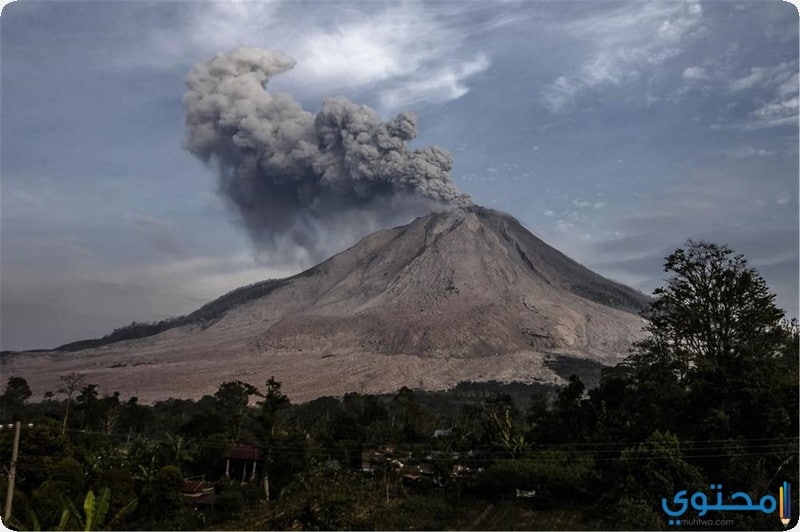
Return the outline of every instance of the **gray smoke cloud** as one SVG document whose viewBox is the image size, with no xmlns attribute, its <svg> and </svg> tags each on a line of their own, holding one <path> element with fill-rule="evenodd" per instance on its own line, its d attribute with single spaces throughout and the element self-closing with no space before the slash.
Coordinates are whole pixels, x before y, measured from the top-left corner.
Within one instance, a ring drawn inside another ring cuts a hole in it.
<svg viewBox="0 0 800 532">
<path fill-rule="evenodd" d="M 240 48 L 196 65 L 186 78 L 188 90 L 183 101 L 186 115 L 187 149 L 205 162 L 218 167 L 220 193 L 232 205 L 260 251 L 285 251 L 292 246 L 302 249 L 312 260 L 321 258 L 339 244 L 401 218 L 443 207 L 471 204 L 469 196 L 459 193 L 450 175 L 453 159 L 449 152 L 436 146 L 410 150 L 407 145 L 416 135 L 416 116 L 405 112 L 384 123 L 372 109 L 340 97 L 326 99 L 316 115 L 305 110 L 290 95 L 269 93 L 265 86 L 272 77 L 293 68 L 295 60 L 280 52 L 249 48 Z"/>
</svg>

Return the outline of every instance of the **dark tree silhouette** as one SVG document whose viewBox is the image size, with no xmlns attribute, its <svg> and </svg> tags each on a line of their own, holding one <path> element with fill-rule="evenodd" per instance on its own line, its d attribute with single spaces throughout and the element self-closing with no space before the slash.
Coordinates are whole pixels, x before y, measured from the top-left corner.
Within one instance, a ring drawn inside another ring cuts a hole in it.
<svg viewBox="0 0 800 532">
<path fill-rule="evenodd" d="M 32 393 L 27 381 L 21 377 L 13 376 L 8 379 L 5 392 L 0 397 L 0 404 L 5 408 L 15 408 L 23 405 L 27 399 L 31 397 Z"/>
<path fill-rule="evenodd" d="M 769 292 L 765 281 L 756 270 L 750 268 L 742 255 L 734 255 L 732 250 L 726 246 L 700 241 L 688 240 L 686 249 L 680 248 L 666 258 L 664 270 L 672 274 L 665 286 L 654 290 L 655 299 L 645 316 L 651 321 L 647 329 L 651 336 L 640 345 L 639 360 L 646 362 L 660 361 L 672 367 L 683 380 L 693 369 L 713 369 L 743 357 L 755 357 L 761 359 L 774 356 L 783 344 L 785 329 L 781 323 L 785 313 L 774 305 L 775 296 Z"/>
</svg>

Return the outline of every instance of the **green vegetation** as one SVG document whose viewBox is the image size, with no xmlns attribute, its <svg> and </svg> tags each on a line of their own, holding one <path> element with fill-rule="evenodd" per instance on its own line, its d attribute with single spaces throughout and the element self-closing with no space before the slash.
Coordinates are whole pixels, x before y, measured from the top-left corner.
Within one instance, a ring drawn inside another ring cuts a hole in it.
<svg viewBox="0 0 800 532">
<path fill-rule="evenodd" d="M 775 494 L 781 481 L 798 485 L 798 326 L 784 320 L 762 278 L 725 247 L 692 241 L 665 261 L 670 276 L 648 311 L 650 334 L 621 365 L 603 370 L 595 386 L 587 387 L 578 369 L 594 369 L 578 361 L 552 362 L 562 371 L 574 371 L 563 389 L 521 384 L 464 383 L 446 392 L 424 392 L 403 388 L 393 395 L 373 396 L 351 393 L 339 398 L 325 397 L 293 406 L 274 379 L 257 385 L 240 381 L 223 382 L 215 393 L 197 401 L 174 399 L 144 406 L 117 393 L 103 396 L 80 376 L 65 375 L 63 388 L 40 403 L 30 403 L 30 391 L 23 377 L 11 376 L 0 399 L 2 422 L 23 419 L 12 524 L 22 529 L 592 529 L 669 529 L 660 501 L 682 490 L 708 490 L 709 484 L 723 483 L 726 493 Z M 783 529 L 776 515 L 759 512 L 710 511 L 704 518 L 731 520 L 736 529 Z M 0 431 L 0 461 L 9 463 L 13 431 Z M 196 488 L 210 491 L 214 505 L 188 496 Z M 5 496 L 7 480 L 2 476 L 0 495 Z"/>
</svg>

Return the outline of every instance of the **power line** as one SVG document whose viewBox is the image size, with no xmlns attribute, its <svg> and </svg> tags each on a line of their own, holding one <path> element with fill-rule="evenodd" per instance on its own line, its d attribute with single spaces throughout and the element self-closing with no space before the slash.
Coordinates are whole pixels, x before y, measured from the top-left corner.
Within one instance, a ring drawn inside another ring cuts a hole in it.
<svg viewBox="0 0 800 532">
<path fill-rule="evenodd" d="M 426 455 L 438 452 L 449 454 L 452 461 L 452 454 L 458 454 L 460 460 L 477 461 L 483 460 L 552 463 L 574 462 L 576 459 L 590 461 L 631 461 L 673 459 L 677 458 L 690 460 L 708 458 L 749 456 L 798 455 L 797 445 L 789 451 L 790 441 L 784 443 L 773 443 L 751 444 L 737 452 L 708 452 L 726 450 L 727 446 L 680 447 L 673 453 L 664 453 L 661 449 L 639 448 L 629 446 L 616 449 L 565 449 L 538 448 L 535 444 L 528 448 L 528 455 L 518 458 L 509 458 L 504 450 L 491 446 L 475 446 L 470 450 L 478 452 L 472 458 L 463 451 L 437 451 L 424 444 L 413 444 L 396 453 L 402 460 L 403 454 L 412 453 Z M 332 446 L 325 446 L 293 442 L 277 442 L 260 447 L 277 456 L 306 457 L 324 457 L 348 451 L 363 451 L 378 450 L 386 446 L 342 443 Z M 208 449 L 227 450 L 234 444 L 219 445 L 217 441 L 209 439 L 185 439 L 186 444 Z M 169 439 L 146 438 L 142 441 L 149 443 L 170 443 Z M 95 434 L 105 434 L 99 431 L 88 431 L 70 428 L 71 432 Z M 629 451 L 634 455 L 624 457 L 615 455 L 624 451 Z M 552 456 L 551 451 L 564 453 L 564 456 Z M 716 439 L 708 442 L 740 441 Z M 754 438 L 749 441 L 765 441 L 765 438 Z M 779 439 L 795 441 L 799 438 L 777 438 Z M 644 441 L 637 444 L 643 445 L 648 443 Z M 693 450 L 700 454 L 692 454 Z"/>
</svg>

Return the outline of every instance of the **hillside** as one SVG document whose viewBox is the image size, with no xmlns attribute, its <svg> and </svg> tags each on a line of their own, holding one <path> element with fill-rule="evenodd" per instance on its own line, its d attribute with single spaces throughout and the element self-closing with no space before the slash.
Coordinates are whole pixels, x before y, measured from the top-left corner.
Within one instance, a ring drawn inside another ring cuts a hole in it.
<svg viewBox="0 0 800 532">
<path fill-rule="evenodd" d="M 578 356 L 610 365 L 625 356 L 631 343 L 641 336 L 642 320 L 636 314 L 648 304 L 645 295 L 595 274 L 538 239 L 508 215 L 474 206 L 419 217 L 408 225 L 373 233 L 343 252 L 296 276 L 242 287 L 181 318 L 119 330 L 105 338 L 69 344 L 51 352 L 20 355 L 7 362 L 6 370 L 23 375 L 36 387 L 54 386 L 57 375 L 72 371 L 91 372 L 89 380 L 110 388 L 139 393 L 143 399 L 203 395 L 224 379 L 263 381 L 273 374 L 283 381 L 288 392 L 301 399 L 353 390 L 390 391 L 402 385 L 441 389 L 463 380 L 536 380 L 557 382 L 560 378 L 542 362 L 544 353 Z"/>
</svg>

